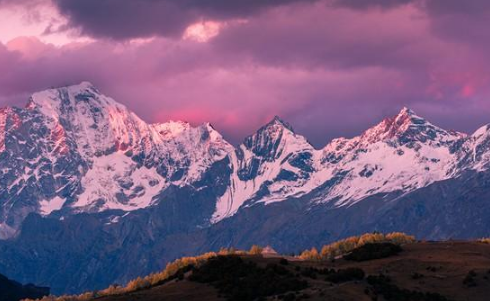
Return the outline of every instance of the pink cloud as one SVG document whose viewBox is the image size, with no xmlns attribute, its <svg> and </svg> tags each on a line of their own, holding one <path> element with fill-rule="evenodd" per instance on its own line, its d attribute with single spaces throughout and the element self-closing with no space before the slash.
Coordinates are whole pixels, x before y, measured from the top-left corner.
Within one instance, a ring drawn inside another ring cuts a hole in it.
<svg viewBox="0 0 490 301">
<path fill-rule="evenodd" d="M 101 91 L 126 105 L 148 122 L 161 122 L 171 119 L 183 119 L 195 124 L 210 122 L 231 141 L 236 143 L 278 114 L 319 146 L 337 136 L 353 136 L 388 115 L 396 113 L 403 106 L 408 106 L 437 123 L 464 131 L 470 131 L 489 120 L 490 59 L 477 47 L 472 47 L 475 40 L 467 41 L 447 37 L 435 31 L 432 14 L 408 3 L 388 9 L 356 10 L 309 3 L 289 4 L 247 15 L 247 22 L 237 22 L 221 29 L 219 34 L 205 43 L 187 40 L 156 37 L 143 41 L 117 42 L 103 39 L 85 43 L 74 43 L 59 47 L 48 45 L 32 38 L 19 38 L 6 45 L 0 44 L 0 69 L 9 71 L 0 73 L 0 105 L 24 105 L 30 93 L 50 87 L 75 83 L 85 80 L 93 82 Z"/>
<path fill-rule="evenodd" d="M 38 39 L 34 37 L 18 37 L 6 43 L 6 47 L 9 51 L 16 52 L 20 53 L 24 59 L 36 59 L 43 56 L 48 52 L 54 50 L 54 46 L 43 43 Z"/>
</svg>

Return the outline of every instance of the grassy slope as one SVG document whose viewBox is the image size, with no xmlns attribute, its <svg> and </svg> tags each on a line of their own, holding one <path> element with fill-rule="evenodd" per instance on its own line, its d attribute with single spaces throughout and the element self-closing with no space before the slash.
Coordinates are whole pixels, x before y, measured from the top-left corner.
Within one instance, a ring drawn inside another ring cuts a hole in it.
<svg viewBox="0 0 490 301">
<path fill-rule="evenodd" d="M 401 288 L 425 292 L 433 292 L 441 294 L 451 300 L 488 300 L 490 292 L 490 244 L 486 244 L 474 242 L 439 242 L 435 243 L 423 242 L 404 246 L 404 251 L 398 255 L 387 258 L 360 262 L 354 262 L 341 259 L 334 262 L 292 261 L 285 267 L 298 275 L 297 266 L 303 271 L 309 267 L 341 269 L 352 267 L 362 268 L 369 275 L 377 275 L 381 273 L 387 275 L 392 279 L 392 283 Z M 221 300 L 216 289 L 208 285 L 189 281 L 186 274 L 185 280 L 175 281 L 149 289 L 118 296 L 110 296 L 97 299 L 105 301 L 146 300 L 150 301 L 155 300 Z M 308 300 L 372 300 L 373 294 L 371 289 L 366 280 L 334 284 L 325 281 L 323 275 L 317 274 L 316 280 L 302 274 L 298 277 L 308 281 L 309 287 L 296 295 L 300 296 L 304 294 L 309 296 Z M 244 261 L 252 261 L 263 267 L 271 263 L 279 263 L 279 258 L 264 258 L 256 256 L 243 256 Z M 476 286 L 469 287 L 462 282 L 471 270 L 476 272 L 474 279 Z M 377 300 L 384 300 L 380 295 Z M 275 296 L 268 299 L 273 301 Z"/>
</svg>

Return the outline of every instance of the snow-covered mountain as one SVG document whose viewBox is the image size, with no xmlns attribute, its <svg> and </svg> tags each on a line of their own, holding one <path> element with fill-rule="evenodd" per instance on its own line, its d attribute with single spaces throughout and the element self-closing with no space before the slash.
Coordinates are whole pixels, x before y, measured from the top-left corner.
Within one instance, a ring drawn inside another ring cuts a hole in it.
<svg viewBox="0 0 490 301">
<path fill-rule="evenodd" d="M 353 139 L 336 138 L 322 149 L 316 151 L 303 136 L 297 135 L 289 125 L 277 118 L 250 137 L 230 156 L 233 169 L 231 184 L 225 195 L 219 199 L 214 219 L 216 221 L 236 213 L 241 206 L 248 202 L 259 202 L 270 203 L 305 195 L 321 187 L 321 193 L 309 201 L 313 203 L 332 203 L 336 206 L 350 205 L 375 194 L 399 191 L 409 192 L 428 185 L 435 182 L 458 176 L 462 171 L 469 169 L 480 169 L 488 163 L 488 146 L 482 150 L 478 161 L 472 160 L 471 152 L 490 142 L 485 126 L 469 138 L 466 134 L 442 129 L 430 123 L 407 108 L 403 108 L 397 115 L 386 119 Z M 467 162 L 461 165 L 463 157 Z"/>
<path fill-rule="evenodd" d="M 209 223 L 216 223 L 235 214 L 239 209 L 259 203 L 269 204 L 303 196 L 319 190 L 308 202 L 314 205 L 327 203 L 336 206 L 347 206 L 379 193 L 410 192 L 435 182 L 457 177 L 465 170 L 486 170 L 490 157 L 490 133 L 488 125 L 483 127 L 470 136 L 460 133 L 439 128 L 406 108 L 356 137 L 335 139 L 322 149 L 316 149 L 302 136 L 295 133 L 291 126 L 277 116 L 234 149 L 209 123 L 194 127 L 187 123 L 178 121 L 155 124 L 147 124 L 124 106 L 103 95 L 90 83 L 84 82 L 78 85 L 48 90 L 34 94 L 24 109 L 7 107 L 0 111 L 0 238 L 10 237 L 16 233 L 25 217 L 32 212 L 46 216 L 58 210 L 66 214 L 85 212 L 91 213 L 111 210 L 132 211 L 154 205 L 159 195 L 171 186 L 193 186 L 216 162 L 227 160 L 229 168 L 222 171 L 230 182 L 225 192 L 217 197 L 215 211 L 209 218 Z"/>
<path fill-rule="evenodd" d="M 76 292 L 101 288 L 156 271 L 174 258 L 227 247 L 248 248 L 253 244 L 270 245 L 282 252 L 293 252 L 368 231 L 405 231 L 425 239 L 490 237 L 490 125 L 485 125 L 470 135 L 442 129 L 406 108 L 355 137 L 335 139 L 319 150 L 315 148 L 284 121 L 276 117 L 236 147 L 230 145 L 209 123 L 194 127 L 185 122 L 175 121 L 149 125 L 122 105 L 103 95 L 90 83 L 85 82 L 78 85 L 47 90 L 33 95 L 25 108 L 7 107 L 0 110 L 0 259 L 0 270 L 12 272 L 7 276 L 26 282 L 49 284 L 55 293 Z"/>
<path fill-rule="evenodd" d="M 151 205 L 153 197 L 170 185 L 186 185 L 196 181 L 207 168 L 215 162 L 223 159 L 233 149 L 209 123 L 194 127 L 184 122 L 169 122 L 161 124 L 147 124 L 124 106 L 103 95 L 89 83 L 84 82 L 79 85 L 47 90 L 33 95 L 25 109 L 5 108 L 0 111 L 0 238 L 13 235 L 27 215 L 32 212 L 47 215 L 56 210 L 71 212 L 97 212 L 110 209 L 135 210 Z"/>
</svg>

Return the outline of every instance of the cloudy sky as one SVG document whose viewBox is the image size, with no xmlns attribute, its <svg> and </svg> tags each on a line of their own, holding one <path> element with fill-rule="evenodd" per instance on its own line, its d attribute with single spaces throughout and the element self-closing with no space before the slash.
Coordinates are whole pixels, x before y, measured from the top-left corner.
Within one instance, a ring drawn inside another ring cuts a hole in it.
<svg viewBox="0 0 490 301">
<path fill-rule="evenodd" d="M 106 94 L 125 104 L 148 122 L 161 122 L 169 120 L 185 120 L 195 124 L 209 121 L 234 144 L 276 115 L 280 116 L 318 147 L 335 137 L 354 135 L 406 106 L 442 127 L 469 132 L 490 121 L 490 1 L 486 0 L 81 0 L 0 0 L 0 106 L 14 105 L 23 107 L 30 93 L 50 87 L 90 81 Z"/>
</svg>

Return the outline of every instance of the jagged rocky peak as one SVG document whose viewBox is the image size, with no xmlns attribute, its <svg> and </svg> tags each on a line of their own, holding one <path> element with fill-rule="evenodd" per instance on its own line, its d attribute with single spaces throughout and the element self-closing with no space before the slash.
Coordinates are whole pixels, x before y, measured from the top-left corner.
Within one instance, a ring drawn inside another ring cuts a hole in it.
<svg viewBox="0 0 490 301">
<path fill-rule="evenodd" d="M 204 123 L 198 126 L 194 127 L 188 122 L 184 121 L 169 121 L 169 122 L 153 124 L 151 126 L 158 134 L 162 139 L 164 143 L 179 143 L 187 144 L 187 147 L 193 147 L 197 144 L 206 145 L 214 149 L 212 152 L 216 151 L 220 153 L 229 152 L 233 152 L 233 146 L 227 142 L 219 132 L 209 123 Z"/>
<path fill-rule="evenodd" d="M 434 125 L 422 117 L 418 116 L 414 111 L 405 107 L 396 115 L 385 119 L 377 125 L 366 131 L 360 137 L 361 143 L 370 144 L 382 141 L 389 141 L 396 142 L 401 145 L 413 142 L 432 143 L 432 142 L 439 143 L 451 142 L 464 137 L 464 134 L 452 131 L 448 131 Z"/>
<path fill-rule="evenodd" d="M 44 115 L 56 121 L 63 119 L 67 121 L 79 121 L 83 117 L 95 120 L 103 118 L 110 122 L 112 128 L 125 126 L 134 127 L 136 122 L 141 124 L 144 122 L 122 104 L 103 94 L 93 85 L 89 82 L 83 82 L 79 84 L 50 89 L 35 93 L 32 95 L 26 108 L 30 110 L 38 110 Z M 129 120 L 120 120 L 131 118 L 131 124 L 125 125 L 121 123 Z M 96 129 L 97 124 L 86 124 Z"/>
<path fill-rule="evenodd" d="M 284 121 L 276 115 L 272 120 L 262 127 L 254 134 L 246 138 L 243 144 L 244 147 L 252 152 L 257 156 L 271 159 L 272 160 L 279 157 L 285 148 L 290 150 L 301 148 L 308 149 L 308 150 L 313 148 L 304 137 L 295 133 L 291 125 Z"/>
<path fill-rule="evenodd" d="M 58 122 L 61 120 L 71 121 L 75 115 L 103 115 L 108 108 L 112 107 L 117 111 L 126 111 L 127 109 L 122 105 L 103 95 L 89 82 L 84 82 L 75 85 L 53 88 L 39 92 L 34 93 L 30 98 L 26 110 L 39 112 L 45 116 L 52 122 Z"/>
<path fill-rule="evenodd" d="M 471 138 L 476 139 L 486 138 L 486 137 L 490 136 L 490 124 L 487 124 L 477 129 L 471 136 Z"/>
<path fill-rule="evenodd" d="M 461 148 L 461 152 L 460 156 L 462 157 L 460 164 L 464 166 L 466 164 L 475 164 L 475 169 L 479 170 L 486 169 L 486 167 L 490 161 L 490 124 L 488 124 L 483 126 L 478 129 L 464 141 Z"/>
<path fill-rule="evenodd" d="M 90 82 L 83 82 L 79 84 L 51 89 L 33 94 L 26 108 L 29 111 L 41 114 L 52 132 L 58 132 L 62 129 L 67 139 L 73 141 L 86 158 L 95 155 L 103 154 L 115 149 L 127 150 L 132 146 L 139 144 L 148 135 L 149 129 L 147 124 L 123 105 L 102 94 Z"/>
<path fill-rule="evenodd" d="M 259 129 L 257 131 L 254 135 L 250 136 L 251 137 L 265 136 L 276 137 L 283 134 L 284 131 L 291 132 L 289 133 L 295 134 L 294 130 L 291 125 L 284 121 L 278 116 L 275 116 L 273 119 Z"/>
<path fill-rule="evenodd" d="M 51 89 L 33 94 L 26 109 L 41 116 L 55 137 L 62 136 L 65 140 L 71 140 L 83 157 L 89 160 L 93 157 L 118 151 L 130 152 L 134 155 L 140 156 L 155 153 L 167 152 L 172 145 L 180 145 L 173 151 L 183 153 L 189 152 L 199 144 L 207 145 L 212 148 L 212 153 L 217 153 L 223 154 L 222 148 L 229 152 L 230 147 L 220 134 L 208 123 L 195 127 L 191 126 L 188 122 L 176 121 L 171 121 L 164 123 L 149 124 L 145 122 L 123 105 L 104 95 L 88 81 L 80 84 Z"/>
<path fill-rule="evenodd" d="M 173 120 L 163 123 L 157 123 L 152 125 L 155 130 L 164 138 L 172 138 L 190 129 L 191 125 L 187 122 L 183 121 L 174 121 Z"/>
<path fill-rule="evenodd" d="M 246 138 L 244 142 L 231 154 L 230 159 L 233 172 L 230 178 L 230 184 L 224 194 L 218 199 L 215 212 L 211 220 L 214 223 L 235 214 L 244 203 L 251 200 L 265 202 L 282 200 L 286 196 L 295 194 L 303 185 L 313 171 L 315 149 L 303 136 L 296 134 L 291 126 L 276 115 L 272 120 L 263 126 L 254 134 Z M 283 184 L 273 185 L 281 182 L 288 183 L 288 188 L 283 189 Z"/>
<path fill-rule="evenodd" d="M 28 109 L 38 109 L 45 113 L 54 117 L 59 114 L 63 107 L 72 106 L 76 105 L 76 102 L 81 101 L 97 101 L 97 96 L 101 94 L 90 82 L 83 82 L 79 84 L 48 89 L 43 91 L 34 93 L 31 97 L 26 107 Z"/>
<path fill-rule="evenodd" d="M 381 150 L 388 146 L 387 153 L 391 153 L 393 148 L 397 149 L 396 151 L 400 156 L 406 152 L 406 148 L 411 149 L 417 153 L 421 148 L 427 147 L 422 158 L 439 162 L 443 153 L 453 153 L 464 140 L 467 135 L 457 132 L 443 129 L 434 125 L 408 108 L 403 107 L 398 114 L 384 119 L 379 123 L 373 127 L 367 130 L 360 135 L 351 139 L 341 138 L 333 140 L 323 148 L 322 162 L 335 163 L 351 159 L 356 159 L 360 156 L 359 151 L 365 152 L 369 150 L 382 153 Z M 443 152 L 437 151 L 441 148 L 445 148 Z M 380 157 L 375 160 L 380 160 Z"/>
<path fill-rule="evenodd" d="M 4 196 L 0 206 L 0 238 L 5 238 L 13 235 L 27 215 L 32 212 L 47 215 L 59 210 L 66 214 L 81 212 L 96 212 L 112 209 L 130 211 L 153 205 L 152 200 L 169 185 L 189 185 L 200 179 L 213 164 L 233 152 L 234 148 L 208 123 L 194 127 L 185 122 L 175 121 L 158 124 L 147 124 L 123 105 L 104 95 L 88 81 L 75 85 L 50 89 L 33 94 L 25 108 L 8 107 L 0 110 L 0 156 L 6 160 L 0 160 L 0 195 Z"/>
<path fill-rule="evenodd" d="M 265 127 L 272 128 L 284 128 L 294 133 L 294 130 L 292 126 L 288 123 L 276 115 Z"/>
<path fill-rule="evenodd" d="M 198 127 L 202 133 L 201 137 L 203 141 L 210 140 L 208 141 L 215 142 L 226 142 L 221 134 L 215 129 L 211 123 L 207 122 L 202 124 Z"/>
</svg>

